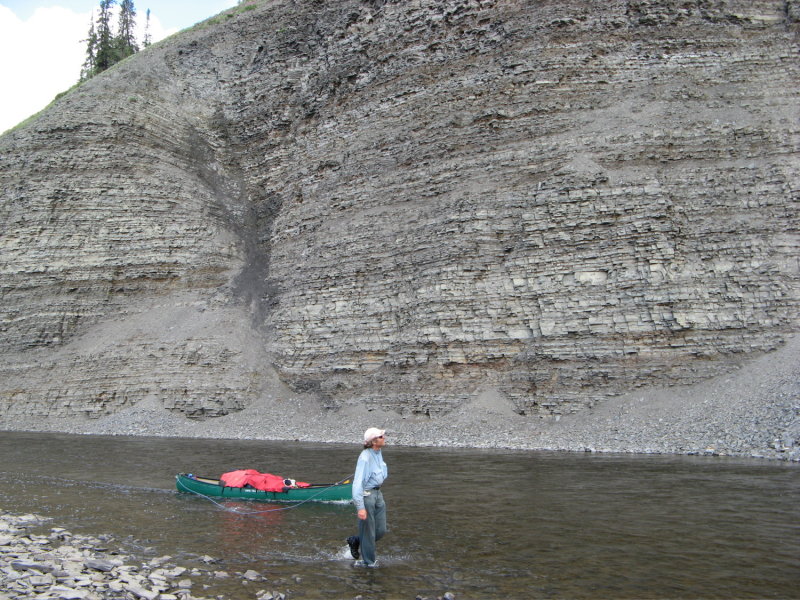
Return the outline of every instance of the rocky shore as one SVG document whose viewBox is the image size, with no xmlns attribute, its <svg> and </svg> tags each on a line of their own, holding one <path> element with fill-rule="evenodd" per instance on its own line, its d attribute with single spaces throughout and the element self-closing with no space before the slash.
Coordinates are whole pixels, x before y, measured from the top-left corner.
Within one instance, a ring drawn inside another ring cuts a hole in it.
<svg viewBox="0 0 800 600">
<path fill-rule="evenodd" d="M 80 600 L 207 600 L 193 590 L 198 587 L 208 588 L 208 584 L 199 584 L 198 581 L 226 578 L 234 576 L 223 571 L 203 570 L 181 566 L 170 556 L 157 557 L 139 565 L 129 557 L 111 548 L 113 541 L 109 536 L 94 537 L 74 534 L 61 527 L 51 527 L 46 534 L 34 534 L 49 520 L 36 514 L 13 515 L 0 510 L 0 600 L 41 599 Z M 261 589 L 251 596 L 260 600 L 284 600 L 287 596 L 284 592 Z M 268 581 L 255 571 L 236 574 L 245 582 L 265 585 Z M 205 557 L 206 563 L 213 564 L 214 558 Z"/>
<path fill-rule="evenodd" d="M 42 600 L 224 600 L 230 596 L 210 591 L 214 587 L 207 582 L 236 578 L 248 589 L 235 597 L 259 600 L 286 600 L 292 597 L 302 597 L 302 591 L 297 591 L 297 586 L 302 584 L 302 578 L 294 575 L 290 583 L 294 591 L 281 591 L 273 588 L 285 589 L 286 580 L 271 581 L 258 572 L 250 569 L 242 573 L 230 573 L 214 569 L 215 559 L 207 555 L 200 560 L 208 565 L 207 569 L 181 565 L 171 556 L 156 557 L 146 562 L 139 562 L 115 549 L 112 536 L 102 535 L 97 537 L 75 534 L 61 527 L 47 527 L 48 518 L 32 514 L 16 515 L 0 510 L 0 600 L 20 600 L 34 598 Z M 447 591 L 439 600 L 456 600 L 456 596 Z M 198 588 L 202 588 L 207 595 L 199 595 Z M 416 600 L 428 600 L 418 595 Z"/>
<path fill-rule="evenodd" d="M 336 411 L 322 409 L 317 401 L 277 385 L 260 399 L 238 412 L 221 417 L 196 420 L 168 410 L 158 401 L 146 401 L 101 418 L 27 417 L 0 415 L 0 429 L 62 432 L 80 434 L 161 436 L 243 439 L 296 440 L 312 442 L 357 443 L 365 427 L 375 425 L 388 429 L 391 443 L 410 446 L 496 448 L 564 451 L 718 455 L 800 461 L 800 338 L 794 337 L 779 349 L 733 367 L 727 374 L 694 385 L 665 388 L 643 388 L 623 396 L 610 398 L 589 409 L 554 420 L 516 414 L 510 401 L 489 387 L 476 400 L 441 417 L 430 417 L 367 409 L 363 406 L 347 405 Z"/>
</svg>

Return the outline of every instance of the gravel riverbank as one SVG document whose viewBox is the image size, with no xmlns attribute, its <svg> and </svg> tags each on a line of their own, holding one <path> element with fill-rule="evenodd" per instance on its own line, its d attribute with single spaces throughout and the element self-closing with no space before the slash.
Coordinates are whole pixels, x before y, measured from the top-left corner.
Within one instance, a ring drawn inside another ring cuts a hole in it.
<svg viewBox="0 0 800 600">
<path fill-rule="evenodd" d="M 143 402 L 114 414 L 94 419 L 0 416 L 0 429 L 95 434 L 310 441 L 315 442 L 358 443 L 365 428 L 372 425 L 388 429 L 391 443 L 412 446 L 496 448 L 593 452 L 700 454 L 766 458 L 800 462 L 800 336 L 795 336 L 779 349 L 735 366 L 725 375 L 687 387 L 663 389 L 641 389 L 624 396 L 606 399 L 593 408 L 555 420 L 518 415 L 502 395 L 489 388 L 471 403 L 443 417 L 434 418 L 400 415 L 392 412 L 368 411 L 361 407 L 346 406 L 336 411 L 321 411 L 317 402 L 276 386 L 259 403 L 227 416 L 197 421 L 166 411 L 156 402 Z"/>
<path fill-rule="evenodd" d="M 43 600 L 202 600 L 224 597 L 215 595 L 203 596 L 196 588 L 207 589 L 211 587 L 207 582 L 222 578 L 239 577 L 244 585 L 250 584 L 253 591 L 250 597 L 260 600 L 284 600 L 289 596 L 285 592 L 264 588 L 271 583 L 277 586 L 282 582 L 270 582 L 255 571 L 232 574 L 213 570 L 213 558 L 205 556 L 209 569 L 181 566 L 171 556 L 163 556 L 141 563 L 113 548 L 115 542 L 108 536 L 94 537 L 74 534 L 61 527 L 43 527 L 49 519 L 36 515 L 13 515 L 0 510 L 0 600 L 17 600 L 35 598 Z"/>
</svg>

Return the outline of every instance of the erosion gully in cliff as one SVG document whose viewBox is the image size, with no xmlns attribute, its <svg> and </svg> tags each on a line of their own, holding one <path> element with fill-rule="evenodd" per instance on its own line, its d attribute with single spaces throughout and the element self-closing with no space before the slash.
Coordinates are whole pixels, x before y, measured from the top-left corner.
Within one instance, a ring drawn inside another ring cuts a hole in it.
<svg viewBox="0 0 800 600">
<path fill-rule="evenodd" d="M 488 385 L 526 416 L 568 415 L 640 386 L 666 386 L 701 381 L 781 346 L 798 329 L 799 8 L 795 1 L 403 1 L 340 0 L 327 2 L 258 2 L 171 37 L 69 92 L 35 119 L 0 138 L 2 249 L 0 289 L 0 414 L 102 416 L 147 400 L 188 417 L 213 417 L 240 410 L 285 384 L 330 411 L 352 405 L 436 418 L 474 400 Z"/>
</svg>

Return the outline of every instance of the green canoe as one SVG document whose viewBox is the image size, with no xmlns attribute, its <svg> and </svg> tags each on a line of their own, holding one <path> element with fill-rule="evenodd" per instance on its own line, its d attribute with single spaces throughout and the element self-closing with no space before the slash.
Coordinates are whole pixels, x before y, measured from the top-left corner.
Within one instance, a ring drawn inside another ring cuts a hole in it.
<svg viewBox="0 0 800 600">
<path fill-rule="evenodd" d="M 219 480 L 180 473 L 176 477 L 176 487 L 179 492 L 191 493 L 209 497 L 253 500 L 275 502 L 305 502 L 309 501 L 322 502 L 339 502 L 352 500 L 352 483 L 349 479 L 343 482 L 332 484 L 315 484 L 305 488 L 297 488 L 289 489 L 283 492 L 269 492 L 247 487 L 243 488 L 222 486 Z"/>
</svg>

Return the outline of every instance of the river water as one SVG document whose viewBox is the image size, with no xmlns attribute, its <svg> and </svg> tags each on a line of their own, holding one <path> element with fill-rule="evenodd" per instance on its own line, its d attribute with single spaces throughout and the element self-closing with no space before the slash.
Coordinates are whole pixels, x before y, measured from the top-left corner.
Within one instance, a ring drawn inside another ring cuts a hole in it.
<svg viewBox="0 0 800 600">
<path fill-rule="evenodd" d="M 111 534 L 124 551 L 143 561 L 162 555 L 172 555 L 179 564 L 235 573 L 253 569 L 267 577 L 271 583 L 244 584 L 239 576 L 212 582 L 208 590 L 193 589 L 196 595 L 254 599 L 257 589 L 290 590 L 290 598 L 414 598 L 417 594 L 434 598 L 450 590 L 458 600 L 484 598 L 557 599 L 800 598 L 800 466 L 763 461 L 702 457 L 644 456 L 402 448 L 388 445 L 383 452 L 391 473 L 383 492 L 388 506 L 390 532 L 379 545 L 379 569 L 354 568 L 343 540 L 355 530 L 353 506 L 341 504 L 306 504 L 294 509 L 243 515 L 223 510 L 204 498 L 175 492 L 174 474 L 183 471 L 212 476 L 237 468 L 254 468 L 306 481 L 334 482 L 352 473 L 359 446 L 251 441 L 79 436 L 1 432 L 0 437 L 0 508 L 15 513 L 36 512 L 79 534 Z M 277 506 L 240 502 L 226 505 L 260 512 Z M 201 561 L 205 555 L 218 561 L 210 567 Z"/>
</svg>

